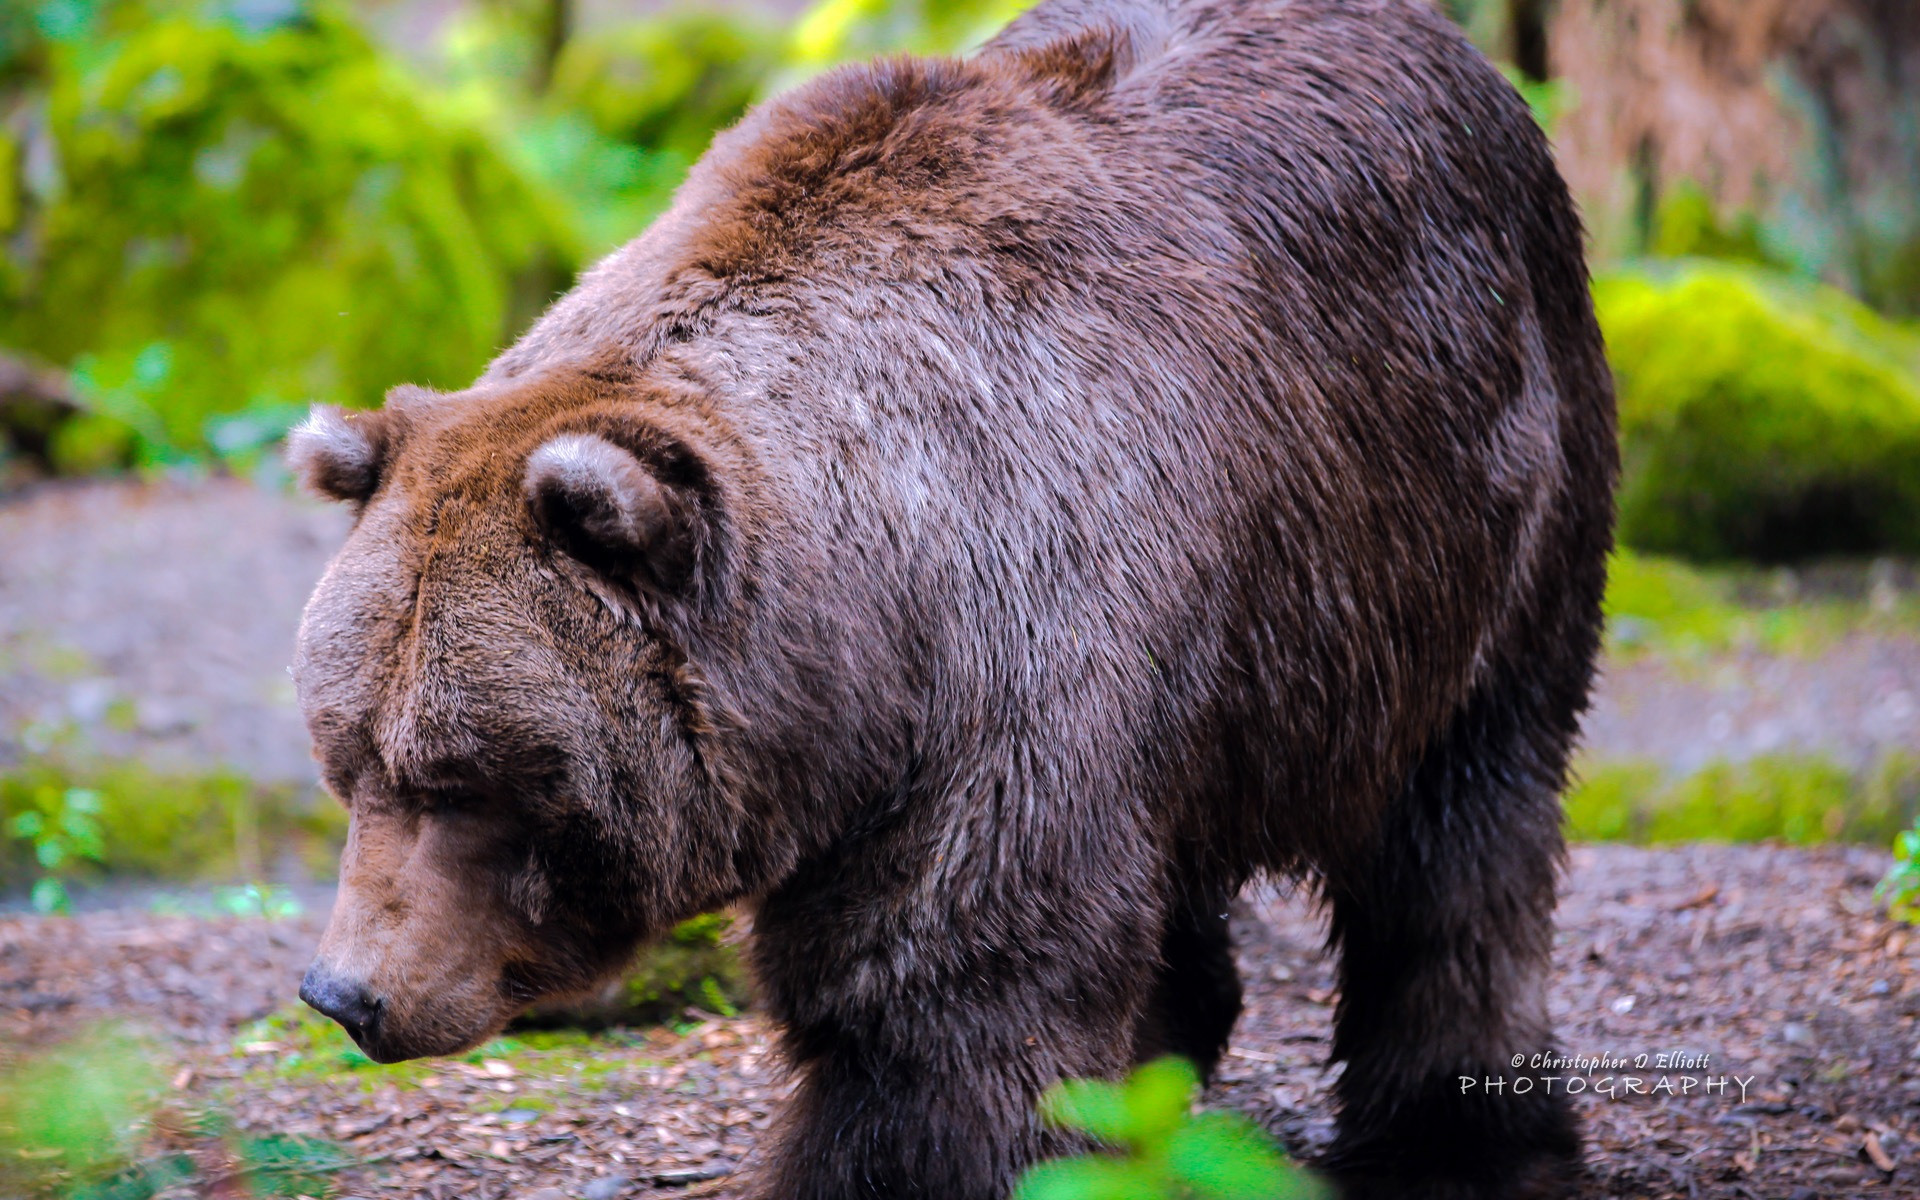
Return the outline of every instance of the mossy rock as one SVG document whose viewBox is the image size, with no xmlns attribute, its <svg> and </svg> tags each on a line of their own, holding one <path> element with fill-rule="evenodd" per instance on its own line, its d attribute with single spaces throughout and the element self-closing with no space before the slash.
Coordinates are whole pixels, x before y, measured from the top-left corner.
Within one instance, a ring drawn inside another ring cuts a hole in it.
<svg viewBox="0 0 1920 1200">
<path fill-rule="evenodd" d="M 643 950 L 629 971 L 585 997 L 537 1005 L 515 1023 L 517 1029 L 571 1028 L 593 1030 L 617 1026 L 643 1026 L 679 1020 L 689 1009 L 721 1016 L 732 1016 L 750 1004 L 748 974 L 732 934 L 735 919 L 727 913 L 698 916 L 676 927 L 667 937 Z"/>
<path fill-rule="evenodd" d="M 1739 558 L 1781 562 L 1819 554 L 1920 553 L 1920 330 L 1884 319 L 1833 289 L 1797 284 L 1763 270 L 1705 262 L 1602 279 L 1594 291 L 1619 390 L 1623 462 L 1619 531 L 1623 542 L 1637 549 L 1709 560 Z"/>
</svg>

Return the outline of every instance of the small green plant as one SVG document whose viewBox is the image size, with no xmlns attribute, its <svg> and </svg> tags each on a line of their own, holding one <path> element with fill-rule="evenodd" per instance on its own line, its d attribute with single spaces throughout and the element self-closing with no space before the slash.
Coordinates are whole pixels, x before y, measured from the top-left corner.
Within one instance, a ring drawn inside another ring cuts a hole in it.
<svg viewBox="0 0 1920 1200">
<path fill-rule="evenodd" d="M 1896 837 L 1893 844 L 1894 862 L 1875 889 L 1875 897 L 1886 902 L 1889 914 L 1893 919 L 1912 924 L 1920 924 L 1920 823 L 1914 828 L 1902 831 Z"/>
<path fill-rule="evenodd" d="M 100 820 L 101 798 L 98 792 L 84 788 L 41 787 L 31 794 L 34 806 L 16 813 L 7 824 L 10 835 L 31 845 L 34 860 L 42 873 L 32 886 L 31 899 L 34 909 L 43 914 L 63 914 L 71 912 L 71 899 L 67 884 L 74 871 L 88 863 L 102 863 L 104 852 Z"/>
<path fill-rule="evenodd" d="M 299 916 L 304 910 L 303 906 L 290 890 L 280 885 L 256 883 L 249 883 L 241 886 L 220 888 L 215 895 L 216 906 L 226 915 L 269 920 L 285 919 Z"/>
<path fill-rule="evenodd" d="M 1030 1169 L 1017 1184 L 1013 1200 L 1268 1200 L 1319 1195 L 1319 1190 L 1305 1174 L 1289 1166 L 1270 1138 L 1242 1116 L 1191 1111 L 1199 1084 L 1191 1064 L 1171 1056 L 1142 1066 L 1122 1083 L 1094 1080 L 1066 1081 L 1049 1090 L 1041 1101 L 1041 1116 L 1050 1126 L 1082 1134 L 1113 1150 L 1044 1162 Z"/>
</svg>

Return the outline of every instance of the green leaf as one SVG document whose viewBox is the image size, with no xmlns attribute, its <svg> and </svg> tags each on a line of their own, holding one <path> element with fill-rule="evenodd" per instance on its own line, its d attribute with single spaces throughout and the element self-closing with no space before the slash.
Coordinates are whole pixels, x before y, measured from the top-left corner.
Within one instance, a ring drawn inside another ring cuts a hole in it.
<svg viewBox="0 0 1920 1200">
<path fill-rule="evenodd" d="M 38 838 L 45 829 L 45 819 L 39 811 L 27 811 L 17 814 L 9 823 L 9 829 L 17 838 L 30 839 Z"/>
<path fill-rule="evenodd" d="M 1140 1067 L 1122 1085 L 1100 1080 L 1064 1081 L 1048 1091 L 1041 1101 L 1042 1117 L 1056 1126 L 1074 1129 L 1111 1144 L 1140 1148 L 1165 1138 L 1186 1116 L 1197 1087 L 1197 1077 L 1191 1065 L 1181 1058 L 1166 1057 Z"/>
<path fill-rule="evenodd" d="M 54 877 L 43 877 L 34 883 L 31 893 L 31 904 L 35 911 L 47 915 L 59 914 L 63 915 L 71 912 L 71 901 L 63 882 Z"/>
<path fill-rule="evenodd" d="M 1146 1163 L 1095 1155 L 1042 1163 L 1029 1170 L 1015 1187 L 1011 1200 L 1175 1200 L 1169 1179 Z"/>
<path fill-rule="evenodd" d="M 1081 1132 L 1100 1140 L 1118 1145 L 1128 1144 L 1133 1139 L 1135 1126 L 1127 1107 L 1125 1091 L 1121 1085 L 1101 1080 L 1068 1080 L 1056 1084 L 1042 1096 L 1040 1108 L 1043 1119 L 1056 1126 Z"/>
<path fill-rule="evenodd" d="M 1167 1146 L 1167 1161 L 1174 1176 L 1204 1200 L 1262 1200 L 1299 1194 L 1298 1178 L 1264 1134 L 1245 1119 L 1228 1114 L 1208 1113 L 1194 1119 L 1172 1133 Z"/>
<path fill-rule="evenodd" d="M 1186 1120 L 1199 1085 L 1196 1071 L 1187 1060 L 1170 1056 L 1158 1059 L 1137 1069 L 1125 1084 L 1125 1103 L 1136 1138 L 1142 1141 L 1162 1140 Z"/>
</svg>

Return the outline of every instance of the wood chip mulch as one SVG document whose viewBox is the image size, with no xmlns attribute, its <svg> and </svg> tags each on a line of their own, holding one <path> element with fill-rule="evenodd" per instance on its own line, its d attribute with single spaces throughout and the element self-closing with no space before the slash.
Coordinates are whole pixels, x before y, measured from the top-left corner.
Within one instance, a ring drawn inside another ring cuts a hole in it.
<svg viewBox="0 0 1920 1200">
<path fill-rule="evenodd" d="M 1590 1168 L 1578 1197 L 1818 1200 L 1828 1197 L 1920 1197 L 1920 933 L 1887 921 L 1870 895 L 1887 857 L 1867 849 L 1699 846 L 1663 849 L 1588 846 L 1574 849 L 1562 907 L 1553 1010 L 1563 1053 L 1628 1063 L 1567 1074 L 1586 1127 Z M 162 1149 L 192 1113 L 220 1112 L 239 1130 L 318 1137 L 348 1149 L 361 1165 L 329 1175 L 330 1195 L 613 1200 L 617 1197 L 739 1197 L 753 1149 L 787 1091 L 764 1022 L 752 1017 L 706 1019 L 679 1030 L 615 1031 L 586 1052 L 529 1050 L 500 1059 L 320 1073 L 290 1070 L 284 1044 L 247 1039 L 250 1024 L 288 1005 L 321 923 L 318 915 L 277 922 L 176 918 L 124 910 L 67 918 L 0 918 L 0 1073 L 17 1057 L 104 1018 L 139 1021 L 166 1045 L 172 1093 L 149 1139 Z M 1236 924 L 1249 1003 L 1208 1104 L 1246 1111 L 1309 1161 L 1331 1134 L 1330 1073 L 1324 1066 L 1335 994 L 1318 917 L 1302 898 L 1265 890 L 1241 900 Z"/>
</svg>

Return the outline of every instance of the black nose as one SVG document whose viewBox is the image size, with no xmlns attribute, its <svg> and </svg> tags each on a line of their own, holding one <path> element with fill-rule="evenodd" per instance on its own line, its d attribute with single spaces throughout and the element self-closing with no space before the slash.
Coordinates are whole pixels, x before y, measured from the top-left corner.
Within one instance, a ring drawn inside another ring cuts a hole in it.
<svg viewBox="0 0 1920 1200">
<path fill-rule="evenodd" d="M 382 1005 L 362 984 L 341 977 L 322 964 L 314 963 L 306 973 L 299 994 L 302 1000 L 316 1010 L 337 1022 L 358 1040 L 370 1035 L 378 1021 Z"/>
</svg>

